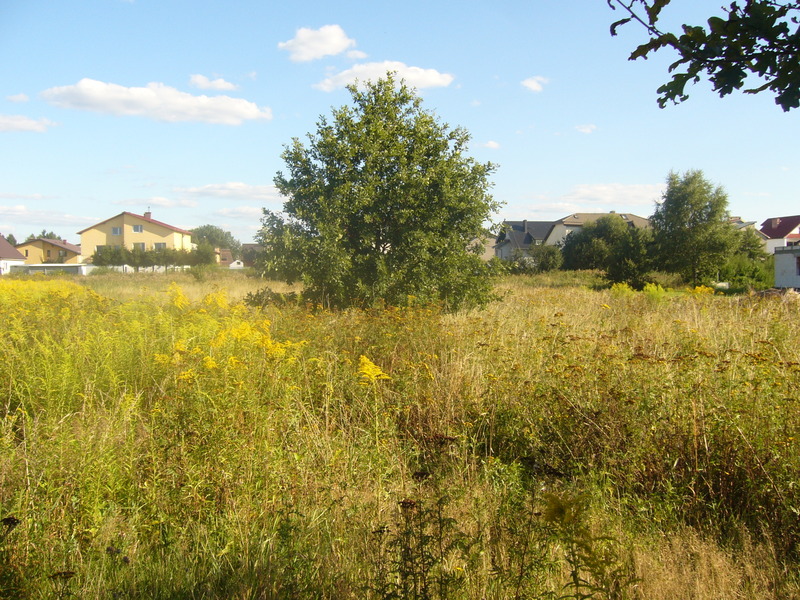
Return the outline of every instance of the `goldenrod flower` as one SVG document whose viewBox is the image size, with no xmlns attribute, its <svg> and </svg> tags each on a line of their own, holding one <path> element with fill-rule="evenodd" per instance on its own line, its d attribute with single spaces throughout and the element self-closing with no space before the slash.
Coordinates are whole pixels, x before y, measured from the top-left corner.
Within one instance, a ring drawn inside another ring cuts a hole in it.
<svg viewBox="0 0 800 600">
<path fill-rule="evenodd" d="M 358 371 L 361 378 L 360 385 L 367 385 L 378 380 L 389 380 L 392 378 L 382 371 L 380 367 L 373 363 L 370 359 L 363 355 L 359 356 L 359 369 Z"/>
</svg>

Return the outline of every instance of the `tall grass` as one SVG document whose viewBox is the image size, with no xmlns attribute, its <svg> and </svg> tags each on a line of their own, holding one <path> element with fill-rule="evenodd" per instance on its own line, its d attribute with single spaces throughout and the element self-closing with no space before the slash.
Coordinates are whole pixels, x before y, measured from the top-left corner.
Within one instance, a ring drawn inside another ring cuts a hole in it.
<svg viewBox="0 0 800 600">
<path fill-rule="evenodd" d="M 798 449 L 798 306 L 782 298 L 717 297 L 706 290 L 682 294 L 636 293 L 543 285 L 541 280 L 509 279 L 499 286 L 503 299 L 482 311 L 445 315 L 430 307 L 329 312 L 304 306 L 247 307 L 239 301 L 253 288 L 237 281 L 159 277 L 87 278 L 83 284 L 62 280 L 0 280 L 0 307 L 4 316 L 0 370 L 0 597 L 9 598 L 721 598 L 800 598 L 797 578 L 800 453 Z"/>
</svg>

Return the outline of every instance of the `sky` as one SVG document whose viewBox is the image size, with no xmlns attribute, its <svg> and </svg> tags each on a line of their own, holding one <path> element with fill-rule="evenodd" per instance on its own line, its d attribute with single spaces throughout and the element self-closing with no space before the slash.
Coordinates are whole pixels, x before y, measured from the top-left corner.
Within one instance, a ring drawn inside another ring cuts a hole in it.
<svg viewBox="0 0 800 600">
<path fill-rule="evenodd" d="M 698 169 L 728 193 L 730 212 L 751 222 L 800 213 L 797 182 L 800 175 L 800 110 L 784 113 L 769 94 L 717 96 L 705 82 L 689 88 L 689 101 L 659 109 L 655 98 L 674 56 L 665 50 L 646 60 L 628 61 L 629 53 L 647 38 L 642 28 L 630 23 L 612 38 L 608 26 L 623 16 L 604 0 L 318 1 L 278 2 L 243 0 L 0 0 L 0 233 L 21 239 L 46 229 L 79 244 L 78 231 L 122 212 L 151 212 L 154 218 L 185 229 L 213 223 L 247 244 L 257 234 L 263 209 L 280 210 L 284 201 L 273 186 L 284 146 L 315 131 L 319 118 L 352 101 L 345 85 L 395 72 L 420 94 L 424 108 L 452 127 L 461 126 L 471 133 L 470 157 L 497 165 L 491 195 L 504 204 L 493 220 L 555 220 L 576 212 L 626 212 L 650 217 L 669 173 Z M 700 23 L 720 13 L 723 0 L 673 0 L 662 16 L 665 27 Z"/>
</svg>

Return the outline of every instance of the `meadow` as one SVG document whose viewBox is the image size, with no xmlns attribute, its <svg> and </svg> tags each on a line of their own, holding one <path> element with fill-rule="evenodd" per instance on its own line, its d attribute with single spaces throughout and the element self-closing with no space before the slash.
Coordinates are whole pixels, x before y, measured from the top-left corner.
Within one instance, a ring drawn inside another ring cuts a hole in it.
<svg viewBox="0 0 800 600">
<path fill-rule="evenodd" d="M 513 277 L 497 282 L 498 299 L 483 310 L 447 314 L 429 306 L 336 311 L 296 304 L 252 306 L 242 301 L 265 282 L 241 275 L 142 275 L 60 278 L 0 279 L 0 390 L 0 599 L 276 599 L 280 598 L 457 599 L 556 598 L 639 599 L 800 598 L 800 394 L 800 304 L 791 297 L 721 296 L 706 288 L 671 292 L 652 286 L 639 293 L 623 287 L 597 289 L 578 278 L 563 286 L 545 278 Z"/>
</svg>

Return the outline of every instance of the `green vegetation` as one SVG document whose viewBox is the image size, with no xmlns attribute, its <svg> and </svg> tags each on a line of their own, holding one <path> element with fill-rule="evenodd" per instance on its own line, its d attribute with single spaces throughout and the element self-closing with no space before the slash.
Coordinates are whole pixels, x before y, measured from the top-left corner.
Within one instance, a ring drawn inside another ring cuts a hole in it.
<svg viewBox="0 0 800 600">
<path fill-rule="evenodd" d="M 687 99 L 686 84 L 699 82 L 702 77 L 707 77 L 713 88 L 722 97 L 742 88 L 751 76 L 763 80 L 761 85 L 745 89 L 745 93 L 759 93 L 767 90 L 775 96 L 775 102 L 786 111 L 800 106 L 800 74 L 797 69 L 800 2 L 793 0 L 746 0 L 742 2 L 731 2 L 728 8 L 723 7 L 725 18 L 711 16 L 707 21 L 707 26 L 683 24 L 681 35 L 659 29 L 660 13 L 669 6 L 671 0 L 606 0 L 612 9 L 620 7 L 627 16 L 611 25 L 611 32 L 614 36 L 618 27 L 632 21 L 638 22 L 645 27 L 650 39 L 631 54 L 630 59 L 647 58 L 650 53 L 669 47 L 677 52 L 679 58 L 668 67 L 673 79 L 658 88 L 659 97 L 658 102 L 662 108 L 669 102 L 679 103 Z"/>
<path fill-rule="evenodd" d="M 694 286 L 709 280 L 738 247 L 737 238 L 738 233 L 730 223 L 727 208 L 727 195 L 721 187 L 715 186 L 705 179 L 701 171 L 691 170 L 682 175 L 672 172 L 667 176 L 667 188 L 650 221 L 653 228 L 654 246 L 654 261 L 663 270 L 680 274 Z"/>
<path fill-rule="evenodd" d="M 241 249 L 241 242 L 234 237 L 232 233 L 214 225 L 208 224 L 191 229 L 192 242 L 199 245 L 209 246 L 213 248 L 230 249 L 234 259 L 240 259 L 242 254 Z"/>
<path fill-rule="evenodd" d="M 560 248 L 565 270 L 598 270 L 609 284 L 625 283 L 639 290 L 666 274 L 676 275 L 680 281 L 696 286 L 724 280 L 736 291 L 769 289 L 773 282 L 773 260 L 765 251 L 762 241 L 752 229 L 738 229 L 729 216 L 727 195 L 721 187 L 715 187 L 696 169 L 683 174 L 669 173 L 665 194 L 650 218 L 651 228 L 636 228 L 618 214 L 608 214 L 584 225 L 566 238 Z M 545 252 L 558 252 L 555 246 L 534 245 L 526 252 L 506 261 L 496 270 L 519 274 L 533 274 L 556 269 L 560 265 Z"/>
<path fill-rule="evenodd" d="M 138 272 L 140 268 L 159 267 L 166 269 L 178 266 L 192 266 L 192 267 L 215 264 L 216 256 L 214 248 L 206 243 L 201 243 L 197 248 L 191 251 L 168 248 L 145 251 L 137 248 L 112 247 L 108 246 L 98 249 L 91 257 L 92 264 L 99 267 L 108 267 L 128 265 Z"/>
<path fill-rule="evenodd" d="M 354 105 L 334 109 L 331 123 L 321 116 L 316 134 L 309 134 L 307 146 L 296 137 L 282 155 L 289 173 L 278 173 L 274 184 L 287 199 L 282 214 L 266 211 L 258 241 L 265 249 L 259 258 L 260 271 L 270 278 L 303 282 L 307 298 L 326 306 L 343 307 L 353 304 L 370 307 L 382 302 L 399 305 L 415 302 L 440 302 L 450 308 L 485 304 L 492 294 L 488 268 L 479 258 L 480 248 L 470 247 L 497 206 L 488 193 L 493 164 L 480 164 L 466 156 L 469 135 L 465 130 L 440 123 L 433 113 L 423 109 L 420 97 L 390 74 L 384 79 L 349 88 Z"/>
<path fill-rule="evenodd" d="M 259 283 L 228 275 L 203 282 L 152 275 L 93 277 L 77 282 L 39 277 L 0 280 L 3 319 L 0 427 L 0 597 L 12 599 L 353 598 L 648 598 L 798 598 L 798 542 L 800 405 L 795 390 L 800 367 L 796 301 L 791 298 L 724 297 L 703 288 L 676 293 L 652 284 L 640 293 L 620 283 L 610 290 L 542 285 L 555 275 L 507 278 L 495 291 L 504 298 L 482 310 L 446 314 L 426 306 L 334 311 L 288 303 L 253 308 L 236 301 Z"/>
</svg>

